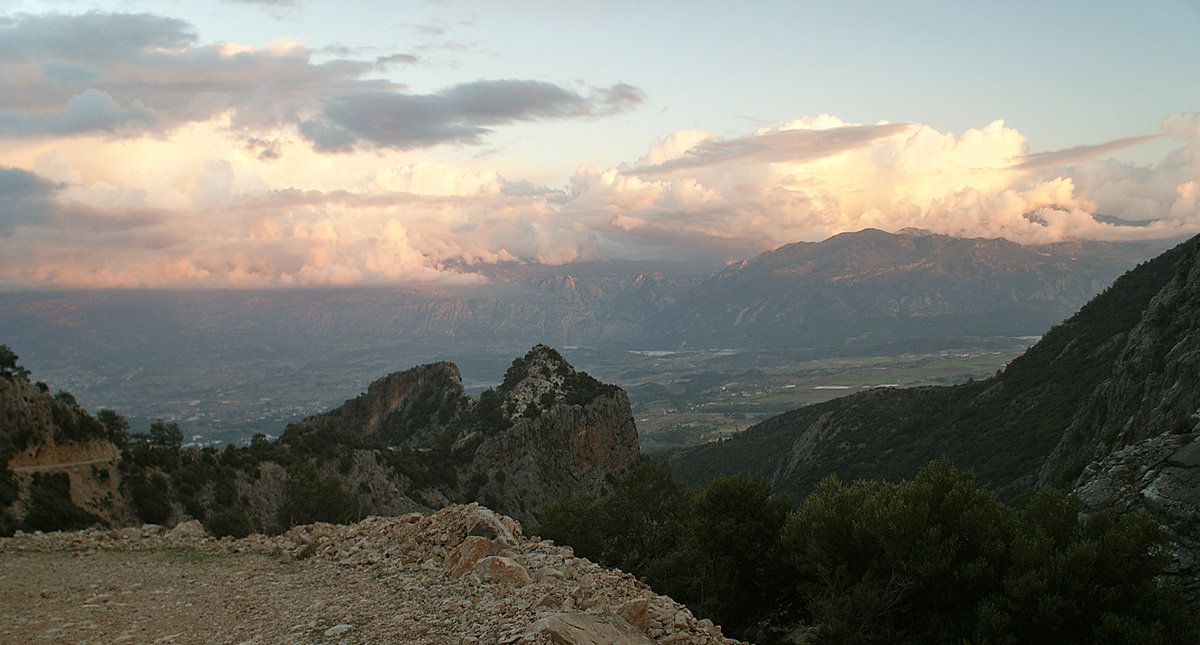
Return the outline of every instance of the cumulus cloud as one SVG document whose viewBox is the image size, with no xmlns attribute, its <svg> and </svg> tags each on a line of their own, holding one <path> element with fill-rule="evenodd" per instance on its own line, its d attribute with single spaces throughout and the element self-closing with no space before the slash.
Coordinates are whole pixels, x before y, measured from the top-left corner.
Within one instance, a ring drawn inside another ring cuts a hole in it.
<svg viewBox="0 0 1200 645">
<path fill-rule="evenodd" d="M 397 53 L 366 60 L 337 59 L 318 63 L 312 59 L 317 52 L 297 42 L 282 41 L 261 49 L 222 43 L 200 43 L 189 23 L 148 14 L 114 14 L 94 12 L 81 15 L 24 15 L 0 21 L 0 137 L 40 137 L 95 133 L 126 137 L 171 132 L 188 123 L 204 122 L 229 114 L 229 128 L 263 140 L 287 127 L 297 127 L 318 150 L 331 152 L 370 147 L 409 149 L 448 143 L 478 143 L 491 127 L 515 122 L 603 116 L 630 109 L 645 100 L 638 89 L 622 84 L 596 89 L 588 97 L 550 83 L 524 80 L 485 80 L 453 86 L 435 94 L 414 94 L 395 82 L 367 75 L 397 64 L 418 62 L 412 54 Z"/>
<path fill-rule="evenodd" d="M 1172 115 L 1163 122 L 1163 132 L 1181 145 L 1157 165 L 1133 165 L 1096 156 L 1136 140 L 1127 139 L 1051 152 L 1030 152 L 1024 135 L 1000 121 L 952 134 L 918 123 L 861 125 L 826 115 L 795 120 L 729 139 L 689 129 L 652 141 L 641 158 L 614 165 L 584 164 L 560 187 L 544 186 L 485 167 L 420 161 L 395 151 L 410 136 L 371 121 L 365 111 L 353 131 L 340 124 L 349 147 L 374 146 L 369 154 L 323 155 L 302 142 L 300 133 L 254 141 L 215 136 L 226 122 L 184 127 L 167 140 L 92 141 L 91 148 L 69 151 L 48 144 L 27 154 L 38 173 L 12 168 L 0 172 L 0 286 L 283 286 L 478 279 L 459 272 L 464 265 L 505 261 L 556 263 L 612 259 L 736 259 L 790 242 L 872 227 L 893 231 L 914 227 L 960 236 L 1004 237 L 1023 243 L 1080 238 L 1116 240 L 1158 238 L 1200 232 L 1200 122 L 1195 115 Z M 601 115 L 608 107 L 607 90 L 583 95 L 544 86 L 502 82 L 459 87 L 423 97 L 451 114 L 426 116 L 427 128 L 485 128 L 519 119 Z M 120 144 L 125 166 L 111 170 L 108 152 Z"/>
</svg>

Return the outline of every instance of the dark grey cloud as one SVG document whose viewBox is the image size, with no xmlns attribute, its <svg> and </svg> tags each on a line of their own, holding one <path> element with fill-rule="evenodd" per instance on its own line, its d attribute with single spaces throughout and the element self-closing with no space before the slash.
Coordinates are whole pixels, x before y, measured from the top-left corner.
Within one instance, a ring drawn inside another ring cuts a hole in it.
<svg viewBox="0 0 1200 645">
<path fill-rule="evenodd" d="M 684 156 L 654 165 L 636 167 L 623 172 L 631 175 L 646 176 L 663 175 L 677 170 L 701 168 L 741 160 L 761 163 L 791 161 L 810 161 L 866 146 L 879 139 L 899 134 L 913 126 L 908 123 L 878 125 L 848 126 L 819 130 L 779 130 L 727 140 L 711 140 L 700 143 L 688 150 Z"/>
<path fill-rule="evenodd" d="M 16 226 L 40 223 L 53 214 L 56 208 L 55 194 L 62 186 L 22 169 L 0 167 L 0 236 L 10 235 Z"/>
<path fill-rule="evenodd" d="M 1092 159 L 1114 151 L 1148 142 L 1167 135 L 1161 134 L 1152 134 L 1114 139 L 1100 144 L 1088 145 L 1081 145 L 1059 150 L 1028 154 L 1021 157 L 1015 164 L 1015 168 L 1025 170 L 1033 170 L 1059 166 L 1071 165 Z"/>
<path fill-rule="evenodd" d="M 61 136 L 90 132 L 122 136 L 166 132 L 188 122 L 202 121 L 227 112 L 232 115 L 232 126 L 250 138 L 282 125 L 297 124 L 318 150 L 331 151 L 373 147 L 412 148 L 447 143 L 477 143 L 493 125 L 542 119 L 596 117 L 628 110 L 645 100 L 640 91 L 622 83 L 585 96 L 553 84 L 522 80 L 482 81 L 455 86 L 438 94 L 419 95 L 406 92 L 403 85 L 369 75 L 385 67 L 419 62 L 415 55 L 404 53 L 376 55 L 370 60 L 337 59 L 314 63 L 314 50 L 300 46 L 238 52 L 221 44 L 201 44 L 188 22 L 147 14 L 114 14 L 93 12 L 81 15 L 25 15 L 0 19 L 0 137 Z"/>
<path fill-rule="evenodd" d="M 426 147 L 444 143 L 476 144 L 491 131 L 488 127 L 516 122 L 599 116 L 620 112 L 640 103 L 645 99 L 637 89 L 623 85 L 600 90 L 587 97 L 550 83 L 526 80 L 496 80 L 459 84 L 437 94 L 417 95 L 394 92 L 363 93 L 338 97 L 328 102 L 320 116 L 303 122 L 301 132 L 319 151 L 344 152 L 360 147 L 407 149 Z"/>
</svg>

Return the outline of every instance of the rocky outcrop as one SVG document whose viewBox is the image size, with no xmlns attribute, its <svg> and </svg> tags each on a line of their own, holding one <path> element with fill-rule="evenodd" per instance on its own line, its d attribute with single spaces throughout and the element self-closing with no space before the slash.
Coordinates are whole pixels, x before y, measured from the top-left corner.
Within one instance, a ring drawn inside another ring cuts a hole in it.
<svg viewBox="0 0 1200 645">
<path fill-rule="evenodd" d="M 1090 464 L 1081 475 L 1075 491 L 1088 511 L 1111 509 L 1120 512 L 1143 510 L 1151 514 L 1170 534 L 1173 562 L 1168 571 L 1171 576 L 1178 578 L 1187 591 L 1194 608 L 1200 609 L 1200 442 L 1196 433 L 1180 434 L 1163 433 L 1156 436 L 1125 446 Z"/>
<path fill-rule="evenodd" d="M 1121 348 L 1107 379 L 1090 394 L 1039 472 L 1040 484 L 1074 488 L 1089 509 L 1143 510 L 1155 517 L 1170 534 L 1174 556 L 1173 572 L 1182 578 L 1196 606 L 1200 607 L 1200 488 L 1200 444 L 1194 442 L 1200 430 L 1200 245 L 1191 242 L 1175 265 L 1174 276 L 1151 300 L 1140 320 L 1122 339 Z"/>
<path fill-rule="evenodd" d="M 476 505 L 454 505 L 432 514 L 411 514 L 399 517 L 371 517 L 352 525 L 315 524 L 296 527 L 280 536 L 253 535 L 239 540 L 209 538 L 195 521 L 169 530 L 153 527 L 42 534 L 0 539 L 0 555 L 7 571 L 13 571 L 14 554 L 69 552 L 76 556 L 100 552 L 166 549 L 187 554 L 266 554 L 289 562 L 292 569 L 329 563 L 350 575 L 363 572 L 388 584 L 389 613 L 363 625 L 349 617 L 330 616 L 315 633 L 328 637 L 349 636 L 356 642 L 409 642 L 426 643 L 483 642 L 503 644 L 598 643 L 732 644 L 711 621 L 696 618 L 685 606 L 656 593 L 630 575 L 575 557 L 571 548 L 524 536 L 519 523 Z M 243 575 L 224 590 L 230 597 L 244 597 L 251 606 L 259 598 L 251 587 L 255 581 Z M 231 613 L 217 606 L 212 634 L 242 633 L 237 625 L 223 624 L 246 612 Z M 39 622 L 23 620 L 39 608 L 16 603 L 5 606 L 6 615 L 22 617 L 16 625 L 32 629 Z M 93 623 L 88 640 L 112 640 L 131 620 L 115 621 L 111 635 Z M 107 609 L 134 615 L 140 608 L 126 599 L 120 607 Z M 17 640 L 33 640 L 41 632 L 20 632 L 6 634 Z M 265 641 L 300 640 L 303 631 L 289 637 L 285 632 Z M 205 573 L 193 571 L 183 583 L 194 586 Z M 284 630 L 294 621 L 305 627 L 299 616 L 290 616 L 277 627 Z M 356 597 L 351 605 L 379 602 L 377 598 Z M 298 598 L 293 605 L 305 612 L 310 605 Z M 323 589 L 309 589 L 305 594 L 325 594 Z M 84 558 L 68 558 L 82 568 Z M 33 602 L 48 603 L 46 594 Z M 221 560 L 200 557 L 199 562 Z"/>
<path fill-rule="evenodd" d="M 471 402 L 464 390 L 459 369 L 451 362 L 437 362 L 388 375 L 371 383 L 366 393 L 348 401 L 333 411 L 307 418 L 303 423 L 312 426 L 330 424 L 340 427 L 354 428 L 360 435 L 371 437 L 392 445 L 407 445 L 415 447 L 429 447 L 450 421 L 459 416 Z"/>
<path fill-rule="evenodd" d="M 604 385 L 575 370 L 553 349 L 539 344 L 513 366 L 499 391 L 511 426 L 482 440 L 469 465 L 458 475 L 463 496 L 481 502 L 527 522 L 534 521 L 543 505 L 568 496 L 598 498 L 614 490 L 617 477 L 638 460 L 637 432 L 626 393 L 618 388 Z"/>
<path fill-rule="evenodd" d="M 345 490 L 354 491 L 372 513 L 387 514 L 439 507 L 451 502 L 477 502 L 526 522 L 535 522 L 543 506 L 566 496 L 600 497 L 613 490 L 618 477 L 639 459 L 637 433 L 627 396 L 620 388 L 602 383 L 569 365 L 555 349 L 539 344 L 511 365 L 502 384 L 474 399 L 464 392 L 458 369 L 452 363 L 436 363 L 392 374 L 371 384 L 367 392 L 328 413 L 311 417 L 289 429 L 281 441 L 295 449 L 318 453 L 318 467 L 325 476 L 337 477 Z M 301 447 L 325 430 L 367 440 L 371 444 L 335 454 Z M 387 465 L 399 459 L 409 475 Z"/>
</svg>

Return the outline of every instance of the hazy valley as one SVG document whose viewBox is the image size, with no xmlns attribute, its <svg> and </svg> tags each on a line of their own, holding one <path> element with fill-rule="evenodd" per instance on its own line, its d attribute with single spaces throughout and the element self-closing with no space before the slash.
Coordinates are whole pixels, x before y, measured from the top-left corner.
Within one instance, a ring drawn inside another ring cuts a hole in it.
<svg viewBox="0 0 1200 645">
<path fill-rule="evenodd" d="M 72 392 L 87 408 L 117 408 L 142 429 L 155 419 L 178 421 L 199 442 L 245 441 L 257 431 L 277 436 L 285 425 L 352 397 L 381 374 L 443 359 L 459 365 L 467 390 L 477 393 L 499 382 L 512 357 L 541 342 L 558 348 L 572 363 L 627 389 L 649 446 L 686 443 L 744 427 L 767 416 L 865 387 L 945 384 L 990 375 L 1123 272 L 1166 243 L 1107 244 L 1089 243 L 1027 247 L 1003 241 L 864 231 L 813 244 L 790 245 L 718 271 L 700 264 L 622 263 L 540 267 L 509 265 L 481 267 L 486 284 L 273 291 L 0 292 L 0 328 L 27 365 L 52 386 Z"/>
</svg>

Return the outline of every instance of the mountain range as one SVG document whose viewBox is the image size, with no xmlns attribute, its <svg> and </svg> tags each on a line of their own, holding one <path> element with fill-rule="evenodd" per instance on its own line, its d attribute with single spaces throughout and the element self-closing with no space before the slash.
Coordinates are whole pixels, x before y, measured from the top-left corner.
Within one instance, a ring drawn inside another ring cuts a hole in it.
<svg viewBox="0 0 1200 645">
<path fill-rule="evenodd" d="M 810 356 L 892 354 L 976 345 L 987 336 L 1037 336 L 1068 315 L 1124 271 L 1160 250 L 1154 243 L 1081 242 L 1026 247 L 1002 240 L 964 239 L 914 232 L 894 234 L 867 229 L 816 243 L 791 244 L 714 272 L 707 266 L 664 263 L 599 263 L 552 266 L 509 264 L 463 267 L 465 283 L 384 287 L 259 291 L 0 292 L 0 326 L 8 342 L 42 378 L 72 392 L 88 407 L 115 407 L 146 424 L 157 417 L 180 421 L 198 434 L 225 440 L 243 439 L 330 407 L 396 366 L 452 359 L 462 370 L 467 388 L 478 392 L 506 368 L 510 356 L 537 343 L 622 354 L 629 350 L 669 351 L 684 348 L 800 349 Z"/>
</svg>

